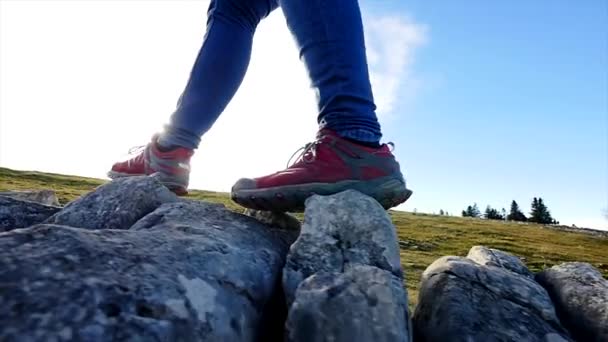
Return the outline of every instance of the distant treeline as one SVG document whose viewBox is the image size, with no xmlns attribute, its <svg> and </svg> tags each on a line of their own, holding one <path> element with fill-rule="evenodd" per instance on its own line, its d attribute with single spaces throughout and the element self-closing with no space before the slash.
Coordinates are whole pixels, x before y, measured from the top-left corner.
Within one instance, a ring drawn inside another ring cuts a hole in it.
<svg viewBox="0 0 608 342">
<path fill-rule="evenodd" d="M 464 210 L 462 212 L 462 217 L 471 217 L 488 219 L 493 220 L 502 220 L 539 223 L 544 224 L 560 224 L 551 215 L 549 210 L 542 199 L 534 197 L 531 204 L 531 209 L 528 217 L 521 211 L 518 204 L 514 199 L 511 203 L 509 214 L 503 207 L 500 211 L 488 205 L 483 213 L 479 209 L 476 203 L 470 205 Z M 448 212 L 441 209 L 438 215 L 450 215 Z M 413 213 L 417 213 L 415 209 Z"/>
<path fill-rule="evenodd" d="M 470 205 L 464 210 L 462 212 L 462 217 L 474 217 L 495 220 L 502 220 L 539 223 L 544 224 L 560 224 L 552 217 L 548 208 L 540 197 L 538 198 L 534 197 L 531 204 L 531 209 L 528 217 L 521 211 L 518 204 L 514 199 L 511 203 L 510 210 L 508 214 L 504 208 L 499 211 L 488 205 L 482 215 L 476 203 Z"/>
</svg>

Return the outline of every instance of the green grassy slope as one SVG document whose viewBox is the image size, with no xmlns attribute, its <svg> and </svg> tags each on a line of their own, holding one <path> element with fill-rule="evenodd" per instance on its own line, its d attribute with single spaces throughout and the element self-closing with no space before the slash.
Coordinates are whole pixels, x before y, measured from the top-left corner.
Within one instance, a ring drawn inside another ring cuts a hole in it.
<svg viewBox="0 0 608 342">
<path fill-rule="evenodd" d="M 484 245 L 510 252 L 523 258 L 533 272 L 565 261 L 578 261 L 589 262 L 597 268 L 608 278 L 608 238 L 596 237 L 588 234 L 556 230 L 533 224 L 525 224 L 456 217 L 439 216 L 391 211 L 390 214 L 396 227 L 400 242 L 402 263 L 407 276 L 406 284 L 409 293 L 411 308 L 416 304 L 420 275 L 428 265 L 438 258 L 445 255 L 456 255 L 465 256 L 470 248 L 475 245 Z M 16 171 L 0 167 L 0 190 L 37 189 L 54 189 L 63 205 L 107 181 L 104 180 L 37 172 Z M 242 208 L 232 202 L 227 194 L 214 192 L 193 190 L 189 196 L 190 198 L 222 203 L 230 209 L 241 212 Z"/>
</svg>

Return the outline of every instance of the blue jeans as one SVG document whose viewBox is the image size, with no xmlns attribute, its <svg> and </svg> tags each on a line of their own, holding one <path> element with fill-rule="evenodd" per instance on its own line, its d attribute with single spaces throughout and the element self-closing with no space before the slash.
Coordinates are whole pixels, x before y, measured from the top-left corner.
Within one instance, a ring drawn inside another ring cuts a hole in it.
<svg viewBox="0 0 608 342">
<path fill-rule="evenodd" d="M 175 111 L 160 140 L 163 145 L 175 145 L 194 149 L 198 147 L 202 135 L 207 132 L 231 100 L 243 80 L 249 64 L 254 33 L 259 22 L 280 5 L 284 13 L 288 27 L 295 38 L 300 54 L 317 95 L 318 111 L 317 121 L 322 128 L 329 128 L 345 138 L 372 143 L 378 142 L 381 137 L 380 126 L 375 113 L 376 108 L 369 79 L 360 9 L 357 0 L 212 0 L 208 12 L 207 31 L 202 45 L 191 72 L 189 80 L 179 100 Z"/>
</svg>

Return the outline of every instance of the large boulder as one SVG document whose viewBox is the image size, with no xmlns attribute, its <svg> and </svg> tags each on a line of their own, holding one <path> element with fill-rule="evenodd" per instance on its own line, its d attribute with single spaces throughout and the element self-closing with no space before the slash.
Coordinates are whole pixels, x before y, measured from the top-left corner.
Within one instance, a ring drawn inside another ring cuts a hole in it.
<svg viewBox="0 0 608 342">
<path fill-rule="evenodd" d="M 43 222 L 62 208 L 59 207 L 46 205 L 34 202 L 12 198 L 13 197 L 0 196 L 0 232 L 6 231 L 19 228 L 25 228 Z"/>
<path fill-rule="evenodd" d="M 536 279 L 548 292 L 554 302 L 561 321 L 576 339 L 580 341 L 608 341 L 608 280 L 604 279 L 599 271 L 588 263 L 570 262 L 554 266 L 537 274 Z"/>
<path fill-rule="evenodd" d="M 316 273 L 305 280 L 297 289 L 294 301 L 290 309 L 287 323 L 288 341 L 410 341 L 407 297 L 401 280 L 390 273 L 377 267 L 356 265 L 341 273 Z"/>
<path fill-rule="evenodd" d="M 240 341 L 271 340 L 272 336 L 282 336 L 284 317 L 277 317 L 277 312 L 285 314 L 285 303 L 276 297 L 280 292 L 280 275 L 290 243 L 295 239 L 294 233 L 272 228 L 251 218 L 228 211 L 223 206 L 192 201 L 166 202 L 133 224 L 128 224 L 136 215 L 116 208 L 122 208 L 121 202 L 117 200 L 114 208 L 100 200 L 88 202 L 90 217 L 100 223 L 105 217 L 121 224 L 90 225 L 83 228 L 53 224 L 45 224 L 0 234 L 0 327 L 0 341 L 112 341 L 117 340 L 140 341 Z M 147 178 L 132 181 L 135 188 L 150 186 Z M 87 218 L 87 210 L 78 208 L 78 217 Z M 111 198 L 119 198 L 119 194 L 105 193 Z M 113 210 L 113 216 L 105 214 L 105 210 Z M 103 229 L 104 225 L 121 229 Z M 97 191 L 108 192 L 107 187 Z M 126 190 L 115 186 L 116 191 Z M 69 222 L 79 225 L 77 220 Z"/>
<path fill-rule="evenodd" d="M 376 200 L 352 190 L 329 196 L 312 196 L 306 202 L 305 218 L 299 238 L 291 247 L 283 273 L 283 287 L 290 306 L 287 327 L 288 341 L 409 341 L 410 332 L 407 305 L 407 295 L 403 286 L 403 277 L 395 228 L 386 212 Z"/>
<path fill-rule="evenodd" d="M 377 201 L 354 190 L 350 190 L 331 196 L 312 196 L 306 202 L 305 216 L 300 235 L 290 250 L 284 272 L 283 283 L 286 294 L 290 303 L 299 284 L 308 277 L 318 272 L 343 272 L 349 268 L 358 265 L 365 265 L 374 266 L 387 271 L 399 278 L 403 277 L 400 261 L 398 242 L 395 229 L 389 216 Z"/>
<path fill-rule="evenodd" d="M 62 210 L 48 219 L 45 223 L 63 225 L 88 229 L 127 229 L 141 218 L 154 210 L 164 203 L 169 203 L 178 201 L 177 197 L 153 176 L 139 176 L 122 178 L 105 184 L 93 191 L 70 203 Z"/>
<path fill-rule="evenodd" d="M 519 266 L 513 265 L 515 260 L 496 250 L 491 255 L 503 261 L 490 262 L 474 251 L 470 253 L 485 264 L 480 264 L 467 258 L 448 256 L 438 259 L 425 270 L 422 276 L 418 305 L 413 316 L 414 334 L 415 341 L 448 341 L 569 341 L 569 336 L 558 320 L 554 307 L 546 291 L 524 272 L 514 272 L 513 269 L 521 271 Z"/>
</svg>

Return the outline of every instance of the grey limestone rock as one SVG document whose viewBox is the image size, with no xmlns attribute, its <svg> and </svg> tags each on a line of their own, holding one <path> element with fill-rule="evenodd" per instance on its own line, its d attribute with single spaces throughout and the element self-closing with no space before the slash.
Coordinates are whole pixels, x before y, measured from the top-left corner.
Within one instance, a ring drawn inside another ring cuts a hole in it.
<svg viewBox="0 0 608 342">
<path fill-rule="evenodd" d="M 535 277 L 519 258 L 513 255 L 497 249 L 490 248 L 483 246 L 473 246 L 466 257 L 482 265 L 500 267 L 532 279 Z"/>
<path fill-rule="evenodd" d="M 419 341 L 548 341 L 569 340 L 569 336 L 560 323 L 556 315 L 554 307 L 546 291 L 533 280 L 526 276 L 498 267 L 481 265 L 467 258 L 447 256 L 434 261 L 423 273 L 419 295 L 419 301 L 413 317 L 414 339 Z"/>
<path fill-rule="evenodd" d="M 318 273 L 308 278 L 299 286 L 295 296 L 295 300 L 290 309 L 287 327 L 289 341 L 369 341 L 384 342 L 410 341 L 410 334 L 407 297 L 401 280 L 391 273 L 375 267 L 357 265 L 342 273 Z"/>
<path fill-rule="evenodd" d="M 50 206 L 60 206 L 58 199 L 54 191 L 46 189 L 44 190 L 30 190 L 8 191 L 4 191 L 0 192 L 0 196 L 4 196 L 27 201 L 34 202 Z"/>
<path fill-rule="evenodd" d="M 407 295 L 402 285 L 403 279 L 396 233 L 389 216 L 376 200 L 352 190 L 329 196 L 312 196 L 306 202 L 305 218 L 300 235 L 290 249 L 283 273 L 283 286 L 290 309 L 288 315 L 287 332 L 290 341 L 410 341 L 409 316 L 407 305 Z"/>
<path fill-rule="evenodd" d="M 118 179 L 100 186 L 95 190 L 70 203 L 62 210 L 48 219 L 45 223 L 62 225 L 90 229 L 127 229 L 138 220 L 164 203 L 174 202 L 179 200 L 173 193 L 164 186 L 153 176 L 139 176 Z"/>
<path fill-rule="evenodd" d="M 177 198 L 153 176 L 120 179 L 108 183 L 63 208 L 18 199 L 0 194 L 0 341 L 281 341 L 412 341 L 412 331 L 417 341 L 532 341 L 555 342 L 572 341 L 568 331 L 580 341 L 608 341 L 608 282 L 588 263 L 566 263 L 533 275 L 515 255 L 482 246 L 472 247 L 467 258 L 447 256 L 436 260 L 423 274 L 412 328 L 410 322 L 396 231 L 388 214 L 376 200 L 352 190 L 329 196 L 313 196 L 308 199 L 302 228 L 292 216 L 248 210 L 244 216 L 230 211 L 221 205 Z M 426 252 L 436 247 L 402 237 L 401 246 Z"/>
<path fill-rule="evenodd" d="M 185 200 L 165 203 L 154 209 L 162 192 L 146 179 L 133 180 L 131 196 L 144 201 L 137 192 L 156 189 L 156 202 L 150 201 L 146 209 L 139 209 L 139 214 L 114 208 L 123 206 L 121 201 L 129 201 L 127 194 L 108 193 L 108 187 L 97 189 L 103 194 L 91 195 L 79 204 L 82 218 L 87 219 L 86 203 L 90 203 L 91 219 L 101 223 L 111 217 L 104 211 L 112 210 L 114 216 L 108 226 L 126 229 L 89 229 L 53 224 L 44 224 L 0 234 L 0 341 L 7 341 L 230 341 L 267 341 L 282 335 L 286 311 L 280 288 L 280 275 L 290 243 L 295 239 L 294 233 L 269 227 L 251 218 L 228 211 L 223 206 Z M 131 220 L 149 210 L 154 211 L 130 225 Z M 101 203 L 96 199 L 108 198 L 113 205 Z M 120 185 L 114 191 L 124 190 Z"/>
<path fill-rule="evenodd" d="M 365 265 L 374 266 L 387 271 L 402 279 L 403 274 L 400 262 L 399 249 L 395 229 L 387 213 L 377 201 L 356 191 L 350 190 L 331 196 L 312 196 L 306 202 L 305 218 L 300 235 L 290 250 L 284 271 L 283 280 L 283 286 L 290 303 L 299 284 L 308 277 L 318 272 L 343 272 L 356 265 Z"/>
<path fill-rule="evenodd" d="M 13 197 L 0 196 L 0 232 L 6 231 L 19 228 L 24 228 L 41 223 L 60 210 L 60 207 L 46 205 L 34 202 L 12 198 Z"/>
<path fill-rule="evenodd" d="M 301 224 L 299 220 L 295 217 L 287 213 L 275 212 L 258 210 L 250 209 L 245 209 L 243 214 L 254 218 L 261 222 L 266 224 L 270 226 L 288 230 L 297 231 L 301 230 Z"/>
<path fill-rule="evenodd" d="M 569 262 L 554 266 L 537 274 L 536 279 L 548 292 L 554 302 L 561 321 L 576 339 L 580 341 L 608 341 L 608 280 L 604 279 L 598 270 L 587 263 Z"/>
</svg>

